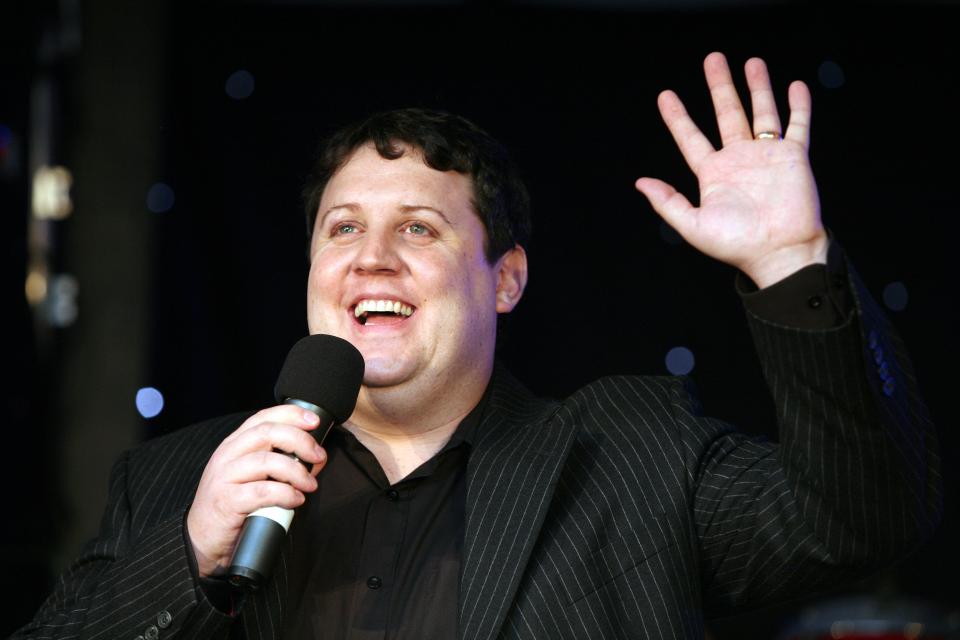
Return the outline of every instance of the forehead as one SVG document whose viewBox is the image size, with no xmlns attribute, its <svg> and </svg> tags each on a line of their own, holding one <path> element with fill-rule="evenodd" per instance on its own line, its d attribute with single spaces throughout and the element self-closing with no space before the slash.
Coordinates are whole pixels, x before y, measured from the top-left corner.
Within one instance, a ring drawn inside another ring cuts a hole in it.
<svg viewBox="0 0 960 640">
<path fill-rule="evenodd" d="M 319 214 L 323 215 L 329 208 L 348 203 L 373 206 L 379 204 L 395 203 L 410 205 L 423 205 L 454 212 L 464 209 L 474 212 L 472 180 L 467 176 L 455 171 L 438 171 L 428 166 L 419 150 L 406 146 L 403 155 L 395 159 L 388 159 L 381 157 L 371 143 L 355 150 L 329 180 L 322 194 Z"/>
</svg>

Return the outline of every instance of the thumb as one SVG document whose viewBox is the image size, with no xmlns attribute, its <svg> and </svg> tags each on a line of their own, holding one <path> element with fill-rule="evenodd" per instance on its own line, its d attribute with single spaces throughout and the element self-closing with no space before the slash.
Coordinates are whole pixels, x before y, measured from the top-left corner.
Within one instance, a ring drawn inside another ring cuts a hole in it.
<svg viewBox="0 0 960 640">
<path fill-rule="evenodd" d="M 654 178 L 642 177 L 635 182 L 636 189 L 646 196 L 652 207 L 663 219 L 681 235 L 685 237 L 685 229 L 692 220 L 692 213 L 694 209 L 688 199 L 667 183 Z"/>
</svg>

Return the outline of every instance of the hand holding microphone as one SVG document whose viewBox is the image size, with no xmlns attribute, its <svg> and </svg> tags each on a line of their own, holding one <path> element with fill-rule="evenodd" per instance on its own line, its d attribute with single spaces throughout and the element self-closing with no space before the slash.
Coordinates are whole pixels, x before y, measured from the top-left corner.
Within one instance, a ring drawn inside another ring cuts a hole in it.
<svg viewBox="0 0 960 640">
<path fill-rule="evenodd" d="M 363 375 L 363 360 L 358 351 L 346 341 L 331 336 L 315 335 L 302 339 L 291 349 L 278 380 L 276 394 L 278 401 L 289 403 L 260 411 L 246 421 L 217 448 L 205 468 L 187 518 L 187 527 L 201 577 L 229 573 L 231 582 L 254 589 L 270 572 L 282 545 L 294 509 L 305 502 L 305 495 L 316 489 L 316 476 L 327 459 L 319 443 L 333 424 L 346 420 L 353 411 Z M 309 471 L 304 463 L 314 465 Z"/>
</svg>

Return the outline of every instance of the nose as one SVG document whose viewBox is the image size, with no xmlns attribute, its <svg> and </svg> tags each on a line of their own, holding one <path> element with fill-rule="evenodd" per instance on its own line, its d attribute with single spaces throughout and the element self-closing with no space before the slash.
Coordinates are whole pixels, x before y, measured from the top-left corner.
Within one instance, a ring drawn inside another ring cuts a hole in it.
<svg viewBox="0 0 960 640">
<path fill-rule="evenodd" d="M 384 274 L 396 272 L 400 269 L 400 258 L 397 252 L 397 239 L 391 230 L 377 230 L 369 229 L 363 236 L 354 259 L 354 271 L 358 273 Z"/>
</svg>

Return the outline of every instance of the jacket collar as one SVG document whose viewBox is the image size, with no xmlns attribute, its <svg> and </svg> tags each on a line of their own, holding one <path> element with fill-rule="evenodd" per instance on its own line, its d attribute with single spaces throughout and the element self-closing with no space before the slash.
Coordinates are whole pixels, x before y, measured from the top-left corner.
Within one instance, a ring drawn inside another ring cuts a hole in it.
<svg viewBox="0 0 960 640">
<path fill-rule="evenodd" d="M 489 403 L 477 428 L 477 442 L 468 462 L 466 521 L 459 598 L 459 635 L 462 640 L 489 640 L 497 635 L 506 618 L 552 499 L 558 476 L 576 433 L 576 426 L 555 418 L 559 404 L 538 399 L 499 364 L 494 373 Z"/>
</svg>

